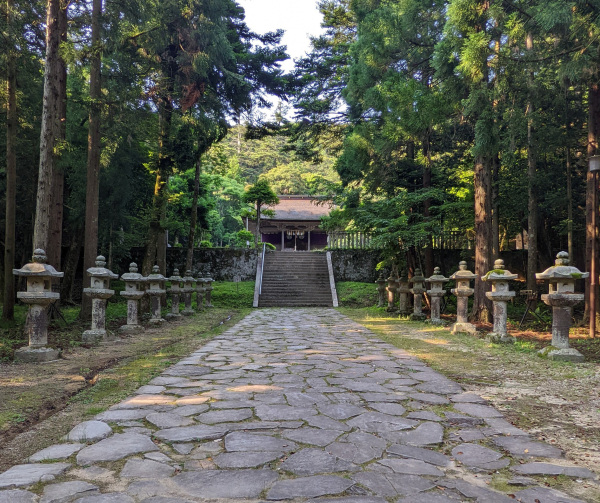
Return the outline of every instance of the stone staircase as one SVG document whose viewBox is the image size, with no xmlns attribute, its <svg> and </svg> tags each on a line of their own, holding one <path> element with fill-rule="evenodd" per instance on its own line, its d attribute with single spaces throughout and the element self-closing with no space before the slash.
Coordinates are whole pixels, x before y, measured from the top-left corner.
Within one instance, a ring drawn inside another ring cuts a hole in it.
<svg viewBox="0 0 600 503">
<path fill-rule="evenodd" d="M 288 307 L 333 306 L 326 254 L 322 253 L 304 252 L 270 252 L 265 255 L 262 292 L 259 298 L 259 307 Z"/>
</svg>

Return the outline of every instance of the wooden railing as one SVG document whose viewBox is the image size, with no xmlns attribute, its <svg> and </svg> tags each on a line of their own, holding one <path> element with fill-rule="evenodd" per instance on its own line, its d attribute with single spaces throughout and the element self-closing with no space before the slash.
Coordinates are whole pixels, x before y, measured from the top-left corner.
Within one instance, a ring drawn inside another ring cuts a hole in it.
<svg viewBox="0 0 600 503">
<path fill-rule="evenodd" d="M 371 248 L 371 236 L 362 232 L 336 232 L 328 232 L 328 249 L 366 249 Z"/>
</svg>

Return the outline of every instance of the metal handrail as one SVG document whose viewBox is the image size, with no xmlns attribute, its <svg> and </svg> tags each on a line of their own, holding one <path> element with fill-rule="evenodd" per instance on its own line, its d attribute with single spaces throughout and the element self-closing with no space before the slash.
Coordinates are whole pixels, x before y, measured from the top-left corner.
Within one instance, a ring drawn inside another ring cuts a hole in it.
<svg viewBox="0 0 600 503">
<path fill-rule="evenodd" d="M 263 243 L 262 255 L 261 260 L 260 283 L 259 288 L 259 295 L 263 294 L 262 293 L 263 275 L 264 269 L 264 265 L 266 249 L 266 245 L 267 244 Z"/>
</svg>

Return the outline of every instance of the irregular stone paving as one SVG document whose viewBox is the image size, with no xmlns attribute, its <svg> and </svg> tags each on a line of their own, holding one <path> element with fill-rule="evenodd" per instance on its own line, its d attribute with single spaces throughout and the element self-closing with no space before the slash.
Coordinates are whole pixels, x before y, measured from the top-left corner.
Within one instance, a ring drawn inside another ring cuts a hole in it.
<svg viewBox="0 0 600 503">
<path fill-rule="evenodd" d="M 0 475 L 0 503 L 186 503 L 220 499 L 243 499 L 255 501 L 297 500 L 343 503 L 436 503 L 471 501 L 484 503 L 535 502 L 545 503 L 582 501 L 537 484 L 535 475 L 562 475 L 595 482 L 596 474 L 566 462 L 560 449 L 539 442 L 509 423 L 479 396 L 464 392 L 460 386 L 406 353 L 380 340 L 371 332 L 332 309 L 266 309 L 255 312 L 144 386 L 133 396 L 73 429 L 61 444 L 43 450 Z M 513 490 L 510 496 L 490 489 L 491 476 L 500 470 L 512 477 Z"/>
</svg>

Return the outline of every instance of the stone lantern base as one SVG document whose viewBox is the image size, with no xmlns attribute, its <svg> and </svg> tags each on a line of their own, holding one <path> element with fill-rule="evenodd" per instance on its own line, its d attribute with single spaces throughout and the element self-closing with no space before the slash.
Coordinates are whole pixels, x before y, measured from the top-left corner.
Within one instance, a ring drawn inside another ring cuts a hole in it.
<svg viewBox="0 0 600 503">
<path fill-rule="evenodd" d="M 170 312 L 165 315 L 165 319 L 168 321 L 172 321 L 180 319 L 184 316 L 180 313 L 175 314 L 175 313 Z"/>
<path fill-rule="evenodd" d="M 494 343 L 502 343 L 511 344 L 515 342 L 516 338 L 507 334 L 501 334 L 492 332 L 492 333 L 487 334 L 486 339 L 491 342 Z"/>
<path fill-rule="evenodd" d="M 410 314 L 409 319 L 412 321 L 421 321 L 426 320 L 427 316 L 423 313 L 414 313 L 414 312 Z"/>
<path fill-rule="evenodd" d="M 437 326 L 441 326 L 445 324 L 444 320 L 440 319 L 435 319 L 429 318 L 425 320 L 426 323 Z"/>
<path fill-rule="evenodd" d="M 36 363 L 53 361 L 59 358 L 60 350 L 44 347 L 40 348 L 24 347 L 16 350 L 14 354 L 14 361 L 22 363 Z"/>
<path fill-rule="evenodd" d="M 451 331 L 453 334 L 460 333 L 477 334 L 477 330 L 475 326 L 470 323 L 457 322 L 452 326 Z"/>
<path fill-rule="evenodd" d="M 119 327 L 118 332 L 124 335 L 132 335 L 140 333 L 144 330 L 142 326 L 140 325 L 121 325 L 123 326 Z"/>
<path fill-rule="evenodd" d="M 560 349 L 550 346 L 545 348 L 537 352 L 542 356 L 554 361 L 558 361 L 578 363 L 583 363 L 585 360 L 584 356 L 577 350 L 574 348 L 564 348 Z"/>
<path fill-rule="evenodd" d="M 82 337 L 82 342 L 90 344 L 94 344 L 98 342 L 102 342 L 108 340 L 108 332 L 104 329 L 90 329 L 92 330 L 87 330 L 83 332 Z"/>
</svg>

